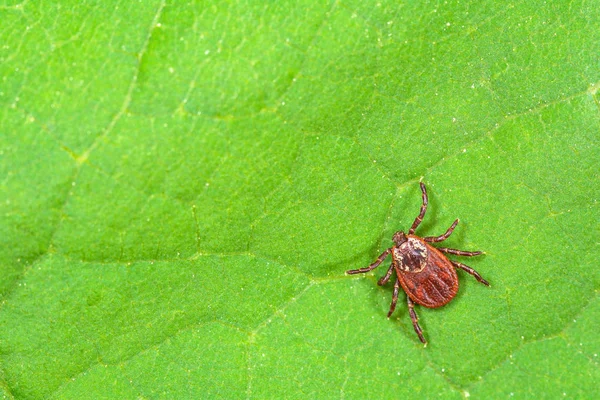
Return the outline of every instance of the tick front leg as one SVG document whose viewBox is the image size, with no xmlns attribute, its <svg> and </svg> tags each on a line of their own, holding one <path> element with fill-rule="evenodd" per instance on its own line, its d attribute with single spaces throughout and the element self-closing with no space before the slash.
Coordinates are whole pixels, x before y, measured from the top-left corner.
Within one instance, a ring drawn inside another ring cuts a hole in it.
<svg viewBox="0 0 600 400">
<path fill-rule="evenodd" d="M 393 263 L 392 263 L 389 268 L 385 275 L 386 276 L 384 276 L 378 280 L 377 284 L 380 286 L 382 286 L 386 284 L 389 280 L 392 274 L 393 270 Z"/>
<path fill-rule="evenodd" d="M 427 342 L 423 335 L 422 329 L 421 328 L 418 323 L 418 318 L 414 310 L 414 304 L 413 302 L 407 294 L 407 299 L 409 311 L 409 314 L 413 324 L 414 329 L 422 343 L 427 344 Z"/>
<path fill-rule="evenodd" d="M 396 307 L 397 302 L 399 293 L 400 283 L 398 279 L 396 279 L 393 292 L 392 300 L 389 311 L 387 315 L 389 319 Z"/>
<path fill-rule="evenodd" d="M 408 232 L 409 234 L 413 234 L 414 233 L 416 229 L 422 221 L 425 215 L 427 208 L 428 203 L 428 199 L 425 185 L 424 185 L 421 181 L 420 186 L 422 193 L 422 205 L 420 211 L 420 213 L 415 220 L 412 225 Z"/>
<path fill-rule="evenodd" d="M 431 242 L 429 243 L 436 242 L 440 242 L 446 240 L 453 232 L 459 221 L 457 218 L 444 234 L 436 237 L 425 237 L 422 239 L 426 242 Z"/>
<path fill-rule="evenodd" d="M 470 267 L 464 264 L 458 262 L 452 261 L 451 261 L 454 266 L 463 270 L 475 277 L 476 280 L 483 284 L 487 286 L 490 286 L 488 282 L 484 279 L 483 279 L 479 273 Z"/>
<path fill-rule="evenodd" d="M 391 248 L 386 250 L 377 258 L 377 260 L 367 267 L 354 270 L 350 270 L 346 271 L 346 274 L 353 275 L 351 274 L 365 273 L 370 271 L 378 267 L 390 253 L 391 252 Z"/>
<path fill-rule="evenodd" d="M 471 251 L 464 251 L 455 249 L 447 248 L 438 248 L 436 249 L 444 253 L 452 254 L 462 256 L 475 256 L 483 254 L 483 252 L 479 251 L 469 252 Z"/>
</svg>

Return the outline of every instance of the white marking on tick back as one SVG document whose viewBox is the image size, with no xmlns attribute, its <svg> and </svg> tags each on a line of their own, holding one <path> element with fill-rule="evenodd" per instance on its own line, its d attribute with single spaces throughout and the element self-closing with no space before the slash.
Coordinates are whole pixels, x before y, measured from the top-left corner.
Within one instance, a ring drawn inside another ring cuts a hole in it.
<svg viewBox="0 0 600 400">
<path fill-rule="evenodd" d="M 412 238 L 408 238 L 408 240 L 399 247 L 395 247 L 393 250 L 393 256 L 397 263 L 399 269 L 407 272 L 409 271 L 414 273 L 422 271 L 426 267 L 427 254 L 427 250 L 425 245 L 420 241 L 416 239 Z M 421 264 L 420 262 L 419 268 L 411 270 L 410 266 L 404 261 L 406 255 L 404 254 L 417 252 L 421 259 Z"/>
<path fill-rule="evenodd" d="M 426 247 L 422 242 L 418 240 L 413 238 L 409 238 L 408 241 L 411 245 L 421 253 L 424 255 L 426 254 Z"/>
</svg>

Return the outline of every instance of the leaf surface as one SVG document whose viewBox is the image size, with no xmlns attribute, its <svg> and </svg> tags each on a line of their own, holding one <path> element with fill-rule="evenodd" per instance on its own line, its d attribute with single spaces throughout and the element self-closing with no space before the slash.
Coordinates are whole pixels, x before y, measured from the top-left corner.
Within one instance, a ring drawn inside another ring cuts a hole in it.
<svg viewBox="0 0 600 400">
<path fill-rule="evenodd" d="M 0 5 L 0 312 L 0 395 L 10 399 L 83 398 L 433 398 L 591 398 L 597 393 L 600 307 L 599 230 L 600 94 L 598 7 L 588 2 L 480 2 L 408 3 L 341 0 L 332 2 L 218 3 L 117 2 L 43 4 L 7 1 Z M 486 251 L 486 256 L 463 260 L 492 284 L 488 289 L 459 270 L 460 292 L 454 301 L 439 309 L 416 308 L 429 345 L 424 349 L 413 331 L 403 293 L 392 319 L 385 319 L 393 288 L 376 286 L 388 263 L 364 276 L 344 276 L 344 271 L 369 265 L 390 244 L 394 231 L 408 229 L 420 207 L 419 180 L 428 184 L 430 207 L 418 235 L 441 235 L 456 217 L 462 220 L 444 247 Z"/>
</svg>

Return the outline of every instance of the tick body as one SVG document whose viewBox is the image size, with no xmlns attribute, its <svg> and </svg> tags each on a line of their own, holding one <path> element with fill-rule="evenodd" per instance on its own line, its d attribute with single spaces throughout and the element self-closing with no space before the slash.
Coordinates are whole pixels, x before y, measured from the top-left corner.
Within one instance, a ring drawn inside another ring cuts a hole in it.
<svg viewBox="0 0 600 400">
<path fill-rule="evenodd" d="M 376 268 L 391 254 L 392 262 L 386 274 L 378 281 L 378 285 L 385 285 L 391 278 L 394 271 L 396 276 L 391 305 L 388 314 L 388 319 L 395 309 L 400 288 L 406 293 L 409 312 L 415 331 L 423 343 L 427 343 L 418 322 L 418 318 L 414 310 L 414 303 L 430 308 L 437 308 L 443 306 L 452 300 L 458 292 L 459 284 L 456 268 L 462 269 L 473 276 L 484 285 L 489 286 L 488 282 L 481 277 L 475 270 L 461 263 L 449 260 L 445 254 L 451 254 L 465 256 L 475 256 L 483 253 L 479 251 L 465 251 L 447 248 L 435 248 L 430 244 L 443 241 L 451 235 L 459 220 L 455 220 L 444 234 L 436 237 L 420 237 L 413 234 L 422 221 L 427 209 L 428 199 L 425 185 L 421 182 L 420 186 L 423 196 L 423 201 L 420 212 L 413 223 L 407 234 L 401 231 L 395 233 L 393 237 L 394 246 L 386 250 L 368 267 L 347 271 L 347 274 L 365 273 Z"/>
</svg>

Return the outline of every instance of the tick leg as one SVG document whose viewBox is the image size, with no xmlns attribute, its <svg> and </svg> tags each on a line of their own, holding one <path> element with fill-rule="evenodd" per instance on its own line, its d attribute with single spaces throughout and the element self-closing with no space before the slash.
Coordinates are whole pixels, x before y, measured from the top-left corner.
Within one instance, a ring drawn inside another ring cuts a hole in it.
<svg viewBox="0 0 600 400">
<path fill-rule="evenodd" d="M 352 274 L 365 273 L 370 271 L 376 268 L 381 264 L 391 251 L 391 249 L 387 249 L 378 257 L 376 261 L 371 264 L 367 267 L 362 268 L 354 270 L 349 270 L 345 273 L 350 275 Z"/>
<path fill-rule="evenodd" d="M 426 190 L 425 186 L 421 181 L 420 185 L 422 193 L 423 202 L 420 211 L 420 213 L 415 220 L 409 230 L 408 234 L 412 234 L 414 233 L 416 229 L 422 221 L 426 212 L 428 203 L 428 199 Z"/>
<path fill-rule="evenodd" d="M 409 314 L 413 324 L 414 329 L 422 343 L 427 344 L 427 342 L 423 335 L 422 329 L 421 328 L 418 323 L 418 318 L 414 310 L 414 304 L 413 302 L 407 294 L 407 299 L 409 311 Z"/>
<path fill-rule="evenodd" d="M 479 251 L 469 252 L 471 251 L 464 251 L 455 249 L 447 248 L 437 248 L 440 252 L 451 254 L 463 256 L 475 256 L 483 254 L 483 252 Z"/>
<path fill-rule="evenodd" d="M 382 286 L 386 284 L 389 280 L 392 274 L 393 270 L 393 262 L 386 273 L 386 275 L 379 279 L 377 283 L 380 286 Z"/>
<path fill-rule="evenodd" d="M 475 277 L 476 280 L 483 284 L 489 287 L 489 283 L 484 279 L 483 279 L 479 273 L 470 267 L 464 264 L 458 262 L 452 261 L 451 261 L 454 266 L 463 270 Z"/>
<path fill-rule="evenodd" d="M 427 237 L 422 239 L 426 242 L 440 242 L 446 240 L 453 232 L 459 221 L 457 218 L 444 234 L 436 237 Z"/>
<path fill-rule="evenodd" d="M 399 293 L 400 283 L 398 279 L 396 279 L 393 292 L 392 300 L 389 311 L 387 315 L 389 319 L 396 307 L 397 302 Z"/>
</svg>

